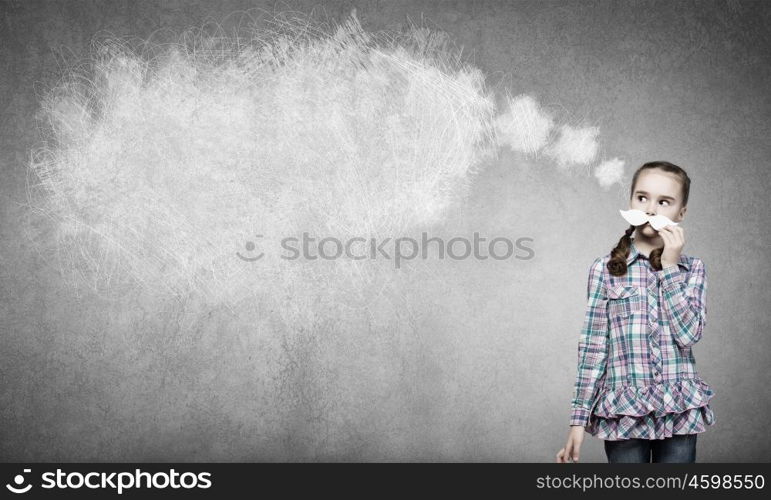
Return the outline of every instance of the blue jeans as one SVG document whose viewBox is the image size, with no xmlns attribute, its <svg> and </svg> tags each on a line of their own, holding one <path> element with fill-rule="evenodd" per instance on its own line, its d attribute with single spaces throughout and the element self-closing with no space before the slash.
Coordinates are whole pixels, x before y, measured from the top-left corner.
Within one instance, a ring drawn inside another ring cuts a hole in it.
<svg viewBox="0 0 771 500">
<path fill-rule="evenodd" d="M 688 434 L 686 435 L 673 435 L 672 437 L 659 440 L 633 439 L 614 441 L 604 440 L 604 447 L 609 463 L 695 463 L 696 455 L 696 443 L 698 434 Z"/>
</svg>

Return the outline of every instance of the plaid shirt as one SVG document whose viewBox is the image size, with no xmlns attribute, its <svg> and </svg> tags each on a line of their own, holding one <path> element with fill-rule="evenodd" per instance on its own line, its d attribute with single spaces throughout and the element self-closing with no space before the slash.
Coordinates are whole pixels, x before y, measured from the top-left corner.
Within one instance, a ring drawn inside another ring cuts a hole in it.
<svg viewBox="0 0 771 500">
<path fill-rule="evenodd" d="M 649 259 L 638 251 L 633 242 L 627 261 L 627 274 L 618 277 L 611 275 L 606 266 L 610 255 L 595 259 L 589 271 L 586 313 L 578 344 L 578 369 L 571 406 L 570 425 L 583 425 L 592 435 L 611 440 L 637 438 L 660 439 L 673 435 L 701 432 L 716 420 L 708 404 L 714 392 L 697 374 L 692 348 L 701 338 L 706 322 L 706 275 L 704 263 L 700 259 L 682 254 L 678 263 L 656 271 L 651 267 Z"/>
</svg>

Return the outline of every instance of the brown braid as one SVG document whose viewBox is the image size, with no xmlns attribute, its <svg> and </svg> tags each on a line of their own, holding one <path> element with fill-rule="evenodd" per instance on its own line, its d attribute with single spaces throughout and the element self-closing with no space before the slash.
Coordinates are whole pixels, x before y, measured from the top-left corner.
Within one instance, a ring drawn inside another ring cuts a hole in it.
<svg viewBox="0 0 771 500">
<path fill-rule="evenodd" d="M 661 248 L 656 248 L 651 251 L 649 257 L 650 262 L 653 269 L 658 271 L 662 269 L 661 260 L 661 256 L 665 247 L 659 247 Z"/>
<path fill-rule="evenodd" d="M 632 242 L 631 236 L 637 226 L 630 225 L 621 238 L 615 248 L 611 251 L 611 257 L 606 266 L 612 276 L 623 276 L 627 271 L 626 259 L 628 258 Z M 646 163 L 639 168 L 633 176 L 630 192 L 630 198 L 633 196 L 636 183 L 641 171 L 648 169 L 656 168 L 671 173 L 675 174 L 680 178 L 682 187 L 683 206 L 687 205 L 690 188 L 690 179 L 687 174 L 681 167 L 665 161 L 655 161 Z M 650 253 L 649 258 L 652 268 L 657 271 L 662 269 L 661 262 L 661 256 L 665 247 L 654 248 Z"/>
<path fill-rule="evenodd" d="M 631 225 L 625 232 L 624 236 L 622 236 L 617 245 L 611 252 L 611 257 L 607 265 L 607 267 L 610 273 L 615 276 L 621 276 L 627 273 L 627 268 L 626 259 L 628 258 L 631 247 L 631 236 L 635 229 L 635 225 Z"/>
</svg>

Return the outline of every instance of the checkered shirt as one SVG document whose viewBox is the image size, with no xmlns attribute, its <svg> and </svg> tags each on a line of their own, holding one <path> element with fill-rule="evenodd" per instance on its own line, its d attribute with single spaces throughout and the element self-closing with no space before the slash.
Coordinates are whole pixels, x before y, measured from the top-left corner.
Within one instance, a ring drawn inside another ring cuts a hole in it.
<svg viewBox="0 0 771 500">
<path fill-rule="evenodd" d="M 633 241 L 627 261 L 627 274 L 618 277 L 611 275 L 606 266 L 611 255 L 596 258 L 589 270 L 586 312 L 578 343 L 578 364 L 570 415 L 570 425 L 582 425 L 592 435 L 606 440 L 643 439 L 663 439 L 672 435 L 700 433 L 717 420 L 708 403 L 715 392 L 697 373 L 692 348 L 701 339 L 706 322 L 706 271 L 702 260 L 682 254 L 678 263 L 656 271 L 651 267 L 649 259 L 636 248 Z"/>
</svg>

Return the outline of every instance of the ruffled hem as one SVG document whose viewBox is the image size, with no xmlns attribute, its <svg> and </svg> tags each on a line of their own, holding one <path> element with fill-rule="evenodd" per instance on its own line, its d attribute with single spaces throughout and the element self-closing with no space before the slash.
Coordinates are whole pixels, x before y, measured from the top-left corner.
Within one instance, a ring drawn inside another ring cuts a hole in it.
<svg viewBox="0 0 771 500">
<path fill-rule="evenodd" d="M 681 413 L 666 414 L 660 417 L 650 414 L 642 416 L 634 416 L 624 415 L 614 418 L 607 418 L 591 415 L 585 431 L 598 438 L 615 441 L 635 438 L 640 439 L 663 439 L 682 434 L 696 434 L 706 431 L 706 427 L 714 424 L 717 420 L 710 406 L 694 408 Z"/>
<path fill-rule="evenodd" d="M 601 417 L 608 419 L 620 418 L 624 416 L 637 417 L 646 416 L 663 417 L 669 414 L 680 414 L 689 410 L 706 406 L 715 393 L 708 384 L 699 378 L 692 378 L 675 381 L 649 385 L 641 387 L 629 386 L 614 388 L 606 387 L 600 390 L 592 414 Z"/>
</svg>

